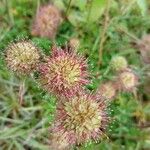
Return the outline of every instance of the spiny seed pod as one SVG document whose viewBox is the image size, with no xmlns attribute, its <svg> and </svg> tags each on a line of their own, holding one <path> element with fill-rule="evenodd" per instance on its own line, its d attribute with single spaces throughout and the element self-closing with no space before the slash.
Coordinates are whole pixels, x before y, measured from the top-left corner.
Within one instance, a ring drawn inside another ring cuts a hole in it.
<svg viewBox="0 0 150 150">
<path fill-rule="evenodd" d="M 70 146 L 67 140 L 66 139 L 66 133 L 58 132 L 52 133 L 52 136 L 50 138 L 50 149 L 53 150 L 70 150 Z"/>
<path fill-rule="evenodd" d="M 111 61 L 110 63 L 110 67 L 113 68 L 111 69 L 118 72 L 119 71 L 125 70 L 126 69 L 128 65 L 127 61 L 124 57 L 120 56 L 114 56 Z"/>
<path fill-rule="evenodd" d="M 96 142 L 101 139 L 103 135 L 109 121 L 109 118 L 106 112 L 107 105 L 106 105 L 105 101 L 102 101 L 98 99 L 95 95 L 91 94 L 87 94 L 83 92 L 82 92 L 68 100 L 68 99 L 61 100 L 61 101 L 58 105 L 56 112 L 56 118 L 53 129 L 54 132 L 59 132 L 66 133 L 66 138 L 67 142 L 71 145 L 77 145 L 88 142 L 92 140 L 96 141 Z"/>
<path fill-rule="evenodd" d="M 35 20 L 33 24 L 32 31 L 32 35 L 36 36 L 45 37 L 52 39 L 54 39 L 55 38 L 58 27 L 60 25 L 62 18 L 61 20 L 61 15 L 59 10 L 54 6 L 49 4 L 50 5 L 41 6 L 37 12 Z"/>
<path fill-rule="evenodd" d="M 102 99 L 109 100 L 113 99 L 116 95 L 117 91 L 117 86 L 114 82 L 108 81 L 110 82 L 107 82 L 103 84 L 102 83 L 97 91 L 98 96 L 101 96 Z"/>
<path fill-rule="evenodd" d="M 77 50 L 79 48 L 80 44 L 80 43 L 79 39 L 75 38 L 71 38 L 69 41 L 69 45 L 72 49 Z"/>
<path fill-rule="evenodd" d="M 25 75 L 29 74 L 35 70 L 39 62 L 40 56 L 39 50 L 31 41 L 25 40 L 20 40 L 15 43 L 11 43 L 6 49 L 6 57 L 5 59 L 8 67 L 13 71 L 19 74 L 21 74 Z"/>
<path fill-rule="evenodd" d="M 144 62 L 150 64 L 150 35 L 145 35 L 145 37 L 144 35 L 138 44 L 138 47 L 140 51 L 142 58 Z"/>
<path fill-rule="evenodd" d="M 125 91 L 131 91 L 136 87 L 138 83 L 138 79 L 137 75 L 134 74 L 132 70 L 128 70 L 121 72 L 119 75 L 119 80 L 118 78 L 120 88 Z"/>
<path fill-rule="evenodd" d="M 51 92 L 57 96 L 67 96 L 71 97 L 73 95 L 78 91 L 80 91 L 82 85 L 84 85 L 88 83 L 89 82 L 88 79 L 87 66 L 86 62 L 83 57 L 80 56 L 72 52 L 68 52 L 68 50 L 67 49 L 63 50 L 58 48 L 53 48 L 52 55 L 48 58 L 47 58 L 46 62 L 40 65 L 39 68 L 40 76 L 40 80 L 41 84 L 45 87 L 46 90 Z"/>
</svg>

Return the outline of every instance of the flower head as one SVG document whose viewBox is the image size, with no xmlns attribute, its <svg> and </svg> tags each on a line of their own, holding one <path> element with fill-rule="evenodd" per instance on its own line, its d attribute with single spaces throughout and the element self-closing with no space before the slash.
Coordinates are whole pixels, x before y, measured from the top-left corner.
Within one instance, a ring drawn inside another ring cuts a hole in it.
<svg viewBox="0 0 150 150">
<path fill-rule="evenodd" d="M 61 102 L 58 106 L 56 113 L 56 118 L 55 123 L 53 129 L 56 132 L 61 132 L 66 133 L 66 138 L 68 142 L 72 145 L 73 144 L 80 144 L 85 143 L 89 141 L 94 140 L 96 141 L 100 139 L 106 127 L 109 120 L 106 111 L 107 104 L 103 101 L 98 100 L 95 95 L 89 94 L 84 94 L 82 93 L 77 96 L 72 97 L 70 100 L 61 100 Z"/>
<path fill-rule="evenodd" d="M 54 6 L 49 4 L 50 5 L 41 6 L 38 11 L 36 15 L 35 21 L 34 21 L 32 29 L 32 35 L 43 37 L 47 37 L 52 39 L 56 37 L 55 36 L 57 31 L 57 29 L 61 22 L 61 15 L 59 10 Z"/>
<path fill-rule="evenodd" d="M 111 82 L 107 82 L 105 83 L 100 85 L 99 89 L 97 90 L 97 94 L 103 98 L 101 99 L 109 100 L 113 99 L 115 96 L 117 91 L 117 87 L 115 83 Z"/>
<path fill-rule="evenodd" d="M 40 75 L 40 79 L 41 83 L 45 88 L 46 90 L 51 92 L 59 96 L 70 96 L 70 97 L 80 90 L 82 85 L 84 85 L 88 83 L 88 78 L 87 80 L 88 75 L 87 70 L 87 65 L 84 59 L 80 56 L 72 52 L 68 52 L 67 50 L 63 50 L 58 48 L 54 48 L 52 54 L 53 55 L 48 58 L 47 58 L 46 62 L 40 65 L 39 69 Z"/>
<path fill-rule="evenodd" d="M 124 71 L 119 74 L 119 80 L 118 78 L 120 88 L 126 91 L 128 91 L 132 90 L 136 87 L 138 83 L 138 79 L 137 75 L 134 75 L 136 74 L 132 72 L 134 71 L 128 70 Z"/>
<path fill-rule="evenodd" d="M 39 62 L 40 55 L 39 52 L 38 48 L 31 42 L 26 40 L 20 40 L 15 43 L 11 43 L 6 49 L 6 57 L 5 59 L 8 67 L 13 71 L 20 74 L 27 74 L 31 73 L 35 68 L 36 70 L 37 65 Z"/>
<path fill-rule="evenodd" d="M 126 69 L 128 65 L 127 62 L 127 61 L 124 57 L 120 56 L 117 56 L 113 57 L 110 63 L 110 68 L 111 66 L 112 70 L 117 71 L 121 71 Z"/>
</svg>

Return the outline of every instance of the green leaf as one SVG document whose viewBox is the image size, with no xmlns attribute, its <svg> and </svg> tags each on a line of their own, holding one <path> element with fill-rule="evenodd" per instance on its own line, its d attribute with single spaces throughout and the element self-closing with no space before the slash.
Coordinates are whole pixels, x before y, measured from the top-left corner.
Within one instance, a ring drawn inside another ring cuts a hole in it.
<svg viewBox="0 0 150 150">
<path fill-rule="evenodd" d="M 72 25 L 76 26 L 80 24 L 82 22 L 84 22 L 85 18 L 81 12 L 72 10 L 71 12 L 70 10 L 70 13 L 68 17 L 68 18 Z"/>
<path fill-rule="evenodd" d="M 145 16 L 147 11 L 147 4 L 146 0 L 137 0 L 137 3 L 141 11 L 142 16 Z"/>
<path fill-rule="evenodd" d="M 86 7 L 86 2 L 87 4 L 86 0 L 77 0 L 73 2 L 75 2 L 75 4 L 73 4 L 81 10 L 79 11 L 84 11 Z"/>
<path fill-rule="evenodd" d="M 97 20 L 103 13 L 106 5 L 107 3 L 107 1 L 105 0 L 93 0 L 91 3 L 92 6 L 91 7 L 89 11 L 90 11 L 89 16 L 89 21 L 93 22 Z"/>
</svg>

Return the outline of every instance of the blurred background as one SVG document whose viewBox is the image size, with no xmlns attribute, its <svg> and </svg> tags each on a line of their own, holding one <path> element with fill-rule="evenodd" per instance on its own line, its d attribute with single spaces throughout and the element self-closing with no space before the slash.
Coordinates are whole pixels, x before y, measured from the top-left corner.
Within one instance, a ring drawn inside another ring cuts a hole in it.
<svg viewBox="0 0 150 150">
<path fill-rule="evenodd" d="M 4 59 L 5 49 L 10 42 L 18 38 L 27 37 L 33 41 L 37 46 L 41 48 L 46 55 L 50 54 L 53 43 L 57 43 L 57 45 L 62 46 L 72 42 L 76 50 L 84 55 L 88 59 L 89 69 L 91 73 L 92 81 L 88 88 L 90 90 L 95 90 L 99 84 L 107 80 L 112 80 L 115 75 L 109 68 L 110 61 L 113 56 L 120 55 L 126 58 L 130 67 L 135 71 L 138 76 L 139 80 L 138 86 L 135 92 L 121 92 L 112 100 L 109 113 L 112 118 L 111 122 L 106 133 L 108 137 L 96 143 L 92 143 L 80 146 L 74 149 L 83 150 L 150 150 L 150 64 L 150 36 L 147 35 L 150 33 L 150 0 L 0 0 L 0 150 L 45 150 L 49 149 L 49 128 L 54 118 L 54 114 L 56 105 L 56 101 L 54 97 L 42 90 L 31 77 L 26 80 L 23 98 L 23 104 L 19 105 L 18 95 L 20 84 L 20 78 L 16 74 L 9 71 L 6 66 Z M 57 28 L 54 35 L 46 36 L 34 32 L 34 22 L 38 8 L 42 5 L 46 5 L 50 3 L 54 5 L 61 11 L 61 23 L 55 26 Z"/>
</svg>

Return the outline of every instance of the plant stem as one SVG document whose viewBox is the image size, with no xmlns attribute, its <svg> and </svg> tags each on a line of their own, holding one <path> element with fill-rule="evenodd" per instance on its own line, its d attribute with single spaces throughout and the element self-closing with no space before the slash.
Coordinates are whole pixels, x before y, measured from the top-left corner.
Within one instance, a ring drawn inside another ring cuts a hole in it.
<svg viewBox="0 0 150 150">
<path fill-rule="evenodd" d="M 100 37 L 101 37 L 100 45 L 99 50 L 99 60 L 98 64 L 101 65 L 102 64 L 102 60 L 103 50 L 104 44 L 107 38 L 106 36 L 106 32 L 109 25 L 109 15 L 110 1 L 112 0 L 107 0 L 107 3 L 105 15 L 104 28 Z"/>
<path fill-rule="evenodd" d="M 10 1 L 6 0 L 5 0 L 6 8 L 9 18 L 10 22 L 10 24 L 11 28 L 14 24 L 14 19 L 13 15 L 11 11 L 11 1 L 9 0 Z"/>
<path fill-rule="evenodd" d="M 37 6 L 36 13 L 38 13 L 40 6 L 40 0 L 37 0 L 37 4 L 36 8 Z"/>
<path fill-rule="evenodd" d="M 120 31 L 124 33 L 134 40 L 136 43 L 139 43 L 140 41 L 136 36 L 121 28 L 119 28 L 119 32 Z"/>
<path fill-rule="evenodd" d="M 86 20 L 87 25 L 88 25 L 90 17 L 92 6 L 92 1 L 89 1 L 87 4 L 89 8 L 89 9 L 87 17 L 87 22 Z"/>
<path fill-rule="evenodd" d="M 67 17 L 71 6 L 71 4 L 72 0 L 69 0 L 69 2 L 68 6 L 66 10 L 66 15 Z"/>
<path fill-rule="evenodd" d="M 19 104 L 22 105 L 23 103 L 23 98 L 25 91 L 25 78 L 20 82 L 19 93 Z"/>
</svg>

